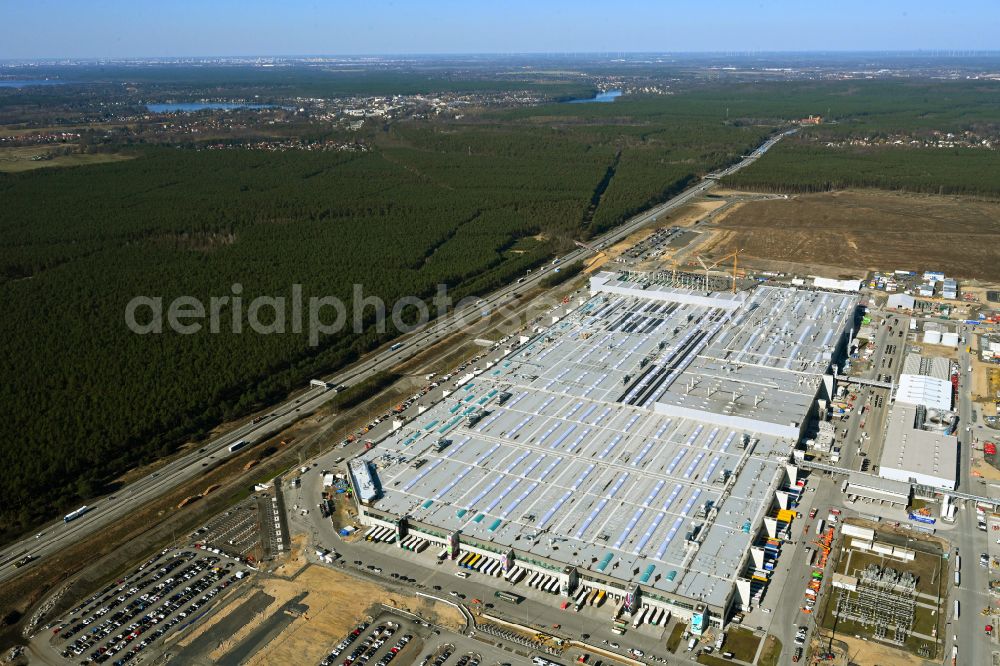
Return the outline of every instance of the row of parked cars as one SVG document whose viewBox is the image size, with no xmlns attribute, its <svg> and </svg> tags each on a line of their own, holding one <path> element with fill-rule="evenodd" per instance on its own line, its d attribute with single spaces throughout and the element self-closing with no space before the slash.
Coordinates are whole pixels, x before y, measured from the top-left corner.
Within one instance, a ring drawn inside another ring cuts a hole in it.
<svg viewBox="0 0 1000 666">
<path fill-rule="evenodd" d="M 218 567 L 218 557 L 207 557 L 192 561 L 193 553 L 185 552 L 163 566 L 147 579 L 125 591 L 106 606 L 97 610 L 93 616 L 106 618 L 98 625 L 94 624 L 63 651 L 63 657 L 78 656 L 94 648 L 80 664 L 104 663 L 124 652 L 113 664 L 121 666 L 135 658 L 140 651 L 213 598 L 224 589 L 244 575 L 242 571 L 230 572 L 231 565 Z M 168 597 L 171 592 L 193 579 L 192 583 Z M 120 610 L 108 615 L 117 605 L 128 603 Z M 167 600 L 156 608 L 152 607 L 163 599 Z M 93 622 L 89 616 L 84 622 Z M 115 636 L 110 635 L 120 629 Z"/>
<path fill-rule="evenodd" d="M 335 659 L 349 646 L 356 641 L 359 636 L 369 627 L 369 622 L 363 622 L 354 629 L 339 643 L 331 651 L 320 663 L 320 666 L 331 666 L 335 663 Z"/>
<path fill-rule="evenodd" d="M 122 658 L 114 663 L 118 666 L 128 662 L 153 641 L 162 636 L 171 628 L 196 611 L 236 579 L 235 575 L 229 580 L 222 580 L 227 572 L 223 569 L 215 568 L 182 590 L 167 598 L 166 602 L 127 627 L 125 631 L 112 638 L 104 645 L 99 647 L 90 654 L 88 659 L 80 663 L 103 663 L 138 640 Z M 191 566 L 182 575 L 168 585 L 171 589 L 188 580 L 200 571 Z M 140 599 L 142 604 L 153 604 L 163 597 L 159 594 L 151 594 L 144 600 Z M 160 591 L 164 594 L 171 590 L 165 587 Z M 180 610 L 183 606 L 190 602 L 186 609 Z M 177 616 L 170 618 L 178 610 Z M 194 599 L 200 594 L 200 598 Z"/>
<path fill-rule="evenodd" d="M 92 606 L 89 614 L 81 618 L 72 618 L 55 629 L 53 633 L 62 631 L 61 639 L 68 640 L 102 618 L 140 593 L 150 588 L 155 583 L 192 559 L 195 553 L 184 552 L 177 554 L 147 578 L 141 579 L 134 584 L 130 584 L 124 579 L 118 586 L 105 589 L 103 598 Z M 124 610 L 114 613 L 111 619 L 105 621 L 101 626 L 118 621 L 122 617 L 129 617 L 128 611 L 135 609 L 144 602 L 149 595 L 144 593 L 138 602 L 130 602 Z M 107 635 L 95 626 L 88 629 L 88 635 Z M 163 589 L 164 584 L 159 584 L 156 588 Z M 85 610 L 85 606 L 74 610 Z M 169 578 L 168 582 L 172 583 L 174 578 Z"/>
<path fill-rule="evenodd" d="M 455 647 L 449 645 L 433 660 L 433 666 L 442 666 L 450 657 L 453 653 Z M 425 666 L 430 658 L 428 655 L 421 663 L 421 666 Z"/>
<path fill-rule="evenodd" d="M 393 622 L 388 622 L 385 624 L 378 625 L 369 637 L 352 651 L 350 655 L 342 662 L 343 666 L 352 666 L 356 665 L 361 666 L 367 663 L 371 658 L 385 642 L 390 637 L 398 630 L 399 625 Z"/>
<path fill-rule="evenodd" d="M 396 643 L 380 660 L 377 666 L 387 666 L 397 655 L 412 639 L 412 635 L 407 634 L 401 637 Z"/>
</svg>

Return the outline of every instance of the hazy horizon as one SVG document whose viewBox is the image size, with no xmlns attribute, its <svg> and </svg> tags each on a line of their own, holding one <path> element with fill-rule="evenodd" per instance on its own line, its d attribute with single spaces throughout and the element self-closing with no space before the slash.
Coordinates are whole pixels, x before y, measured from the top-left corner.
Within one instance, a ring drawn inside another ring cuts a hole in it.
<svg viewBox="0 0 1000 666">
<path fill-rule="evenodd" d="M 995 26 L 1000 24 L 1000 5 L 983 0 L 932 8 L 898 0 L 875 3 L 846 0 L 832 7 L 782 1 L 752 8 L 737 0 L 720 0 L 709 6 L 688 0 L 666 4 L 649 0 L 633 0 L 614 6 L 593 0 L 552 0 L 543 4 L 514 0 L 501 6 L 479 6 L 448 0 L 409 4 L 383 0 L 354 5 L 308 3 L 296 0 L 276 5 L 258 0 L 213 2 L 209 5 L 185 0 L 161 6 L 138 6 L 118 0 L 74 3 L 63 0 L 40 0 L 36 3 L 8 5 L 0 32 L 0 60 L 262 57 L 292 57 L 296 54 L 336 57 L 369 56 L 640 53 L 707 54 L 780 53 L 959 53 L 996 52 Z"/>
<path fill-rule="evenodd" d="M 549 57 L 568 58 L 599 57 L 614 58 L 661 57 L 679 58 L 712 57 L 739 58 L 805 56 L 868 56 L 891 57 L 969 58 L 1000 57 L 1000 49 L 914 49 L 873 50 L 869 49 L 845 50 L 773 50 L 741 51 L 736 50 L 672 51 L 520 51 L 423 52 L 341 53 L 283 53 L 207 54 L 191 53 L 166 56 L 141 54 L 113 56 L 68 56 L 0 57 L 0 62 L 84 61 L 92 60 L 96 62 L 145 60 L 162 62 L 196 60 L 304 59 L 317 58 L 343 59 L 362 58 L 415 58 L 419 59 L 477 57 L 511 58 L 516 57 Z"/>
</svg>

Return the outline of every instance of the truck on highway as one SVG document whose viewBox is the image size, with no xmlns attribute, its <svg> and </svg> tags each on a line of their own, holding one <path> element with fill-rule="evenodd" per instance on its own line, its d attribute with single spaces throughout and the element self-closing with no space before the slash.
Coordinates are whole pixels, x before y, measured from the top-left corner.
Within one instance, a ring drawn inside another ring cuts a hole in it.
<svg viewBox="0 0 1000 666">
<path fill-rule="evenodd" d="M 402 348 L 403 347 L 403 343 L 395 343 L 390 347 L 390 351 L 396 351 Z"/>
<path fill-rule="evenodd" d="M 231 453 L 236 451 L 246 446 L 249 443 L 245 440 L 241 440 L 232 444 L 228 447 L 228 451 Z"/>
<path fill-rule="evenodd" d="M 88 510 L 88 506 L 85 505 L 75 510 L 64 516 L 64 522 L 67 523 L 72 521 L 84 515 Z"/>
</svg>

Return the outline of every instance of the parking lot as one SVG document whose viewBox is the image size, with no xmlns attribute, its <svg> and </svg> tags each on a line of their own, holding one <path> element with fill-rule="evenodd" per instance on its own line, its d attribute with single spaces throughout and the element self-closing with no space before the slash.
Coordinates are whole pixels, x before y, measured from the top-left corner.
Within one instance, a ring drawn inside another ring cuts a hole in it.
<svg viewBox="0 0 1000 666">
<path fill-rule="evenodd" d="M 259 538 L 261 546 L 261 560 L 271 560 L 287 551 L 289 544 L 289 539 L 282 497 L 279 490 L 280 480 L 275 480 L 275 493 L 261 493 L 252 498 L 257 504 L 259 518 Z"/>
<path fill-rule="evenodd" d="M 459 655 L 460 650 L 453 644 L 440 644 L 434 651 L 427 655 L 419 662 L 421 666 L 444 666 L 453 662 L 457 666 L 478 666 L 482 661 L 482 656 L 477 652 L 466 652 Z M 454 662 L 448 661 L 455 657 Z"/>
<path fill-rule="evenodd" d="M 220 553 L 192 548 L 183 550 L 166 549 L 146 562 L 127 577 L 105 588 L 72 610 L 60 624 L 53 628 L 52 645 L 62 657 L 81 664 L 110 662 L 118 666 L 131 662 L 145 649 L 175 627 L 191 620 L 196 611 L 208 604 L 224 589 L 244 577 L 245 571 L 242 565 Z"/>
<path fill-rule="evenodd" d="M 360 624 L 332 649 L 329 655 L 320 662 L 322 666 L 329 666 L 333 664 L 342 664 L 348 666 L 375 663 L 379 666 L 388 666 L 414 639 L 413 633 L 408 633 L 408 628 L 403 628 L 400 621 L 387 620 L 372 626 L 368 621 Z M 408 663 L 409 659 L 404 659 L 400 663 Z M 377 655 L 379 661 L 374 661 Z"/>
<path fill-rule="evenodd" d="M 252 497 L 241 502 L 232 508 L 216 516 L 189 536 L 193 542 L 216 548 L 233 558 L 248 562 L 259 561 L 263 554 L 261 539 L 262 514 L 259 498 Z"/>
</svg>

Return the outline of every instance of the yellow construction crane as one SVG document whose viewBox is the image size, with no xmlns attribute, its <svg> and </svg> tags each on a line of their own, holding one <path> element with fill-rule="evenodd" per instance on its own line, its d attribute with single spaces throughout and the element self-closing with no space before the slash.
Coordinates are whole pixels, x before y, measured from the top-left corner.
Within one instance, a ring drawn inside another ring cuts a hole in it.
<svg viewBox="0 0 1000 666">
<path fill-rule="evenodd" d="M 676 275 L 679 264 L 675 259 L 670 258 L 666 260 L 670 263 L 672 272 L 671 285 L 676 287 Z"/>
<path fill-rule="evenodd" d="M 733 259 L 732 278 L 732 293 L 736 293 L 737 280 L 738 274 L 738 255 L 745 250 L 739 249 L 732 253 L 721 258 L 714 263 L 709 267 L 706 268 L 706 280 L 708 271 L 709 270 L 730 259 Z"/>
</svg>

